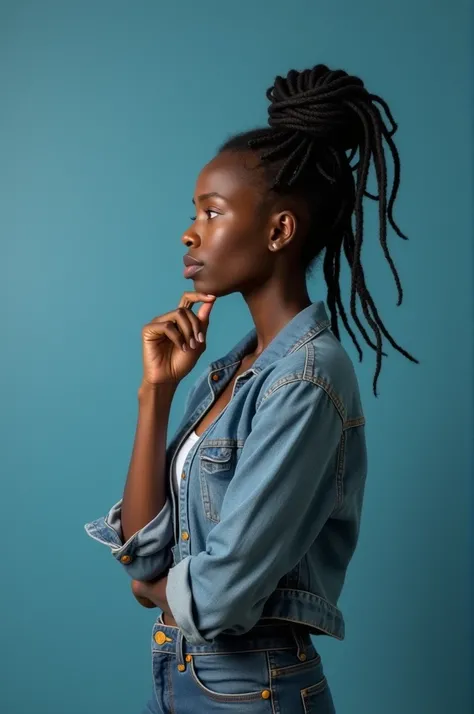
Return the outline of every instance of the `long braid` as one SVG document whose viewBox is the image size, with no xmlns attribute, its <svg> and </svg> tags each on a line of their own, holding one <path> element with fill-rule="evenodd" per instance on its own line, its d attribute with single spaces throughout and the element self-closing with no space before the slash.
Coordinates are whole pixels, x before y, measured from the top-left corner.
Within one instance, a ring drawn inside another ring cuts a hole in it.
<svg viewBox="0 0 474 714">
<path fill-rule="evenodd" d="M 396 285 L 398 296 L 397 305 L 401 304 L 403 297 L 401 282 L 388 246 L 387 237 L 387 221 L 400 238 L 407 239 L 394 221 L 393 210 L 400 183 L 400 160 L 393 138 L 397 125 L 387 104 L 382 98 L 367 91 L 362 80 L 341 70 L 330 70 L 327 66 L 320 64 L 301 72 L 290 70 L 286 77 L 278 76 L 266 93 L 270 104 L 268 110 L 268 127 L 240 134 L 225 142 L 220 150 L 257 151 L 268 178 L 270 191 L 300 195 L 306 200 L 312 216 L 312 225 L 303 249 L 302 262 L 308 270 L 313 260 L 325 249 L 323 270 L 327 289 L 327 299 L 333 333 L 339 338 L 338 317 L 342 322 L 362 360 L 363 352 L 349 321 L 342 299 L 340 285 L 341 255 L 345 255 L 351 274 L 349 311 L 366 344 L 377 353 L 373 387 L 375 396 L 383 359 L 383 336 L 399 352 L 412 362 L 419 362 L 395 341 L 385 327 L 366 284 L 362 261 L 364 218 L 364 196 L 379 203 L 379 240 Z M 384 138 L 391 153 L 394 169 L 393 185 L 388 198 L 387 171 L 383 142 Z M 374 165 L 378 191 L 374 195 L 367 187 L 371 158 Z M 358 314 L 358 303 L 373 335 L 371 339 Z M 383 110 L 390 124 L 386 125 L 379 106 Z"/>
</svg>

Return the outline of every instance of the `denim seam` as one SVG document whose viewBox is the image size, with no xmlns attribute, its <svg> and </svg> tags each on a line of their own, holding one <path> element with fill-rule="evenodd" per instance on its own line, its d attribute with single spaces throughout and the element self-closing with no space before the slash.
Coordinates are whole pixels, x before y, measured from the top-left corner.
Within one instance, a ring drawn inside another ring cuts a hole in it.
<svg viewBox="0 0 474 714">
<path fill-rule="evenodd" d="M 318 336 L 323 332 L 331 326 L 329 320 L 324 320 L 313 327 L 294 344 L 289 351 L 288 354 L 292 354 L 294 352 L 298 350 L 308 342 Z"/>
<path fill-rule="evenodd" d="M 343 474 L 344 470 L 345 456 L 346 436 L 345 431 L 343 431 L 341 437 L 339 448 L 337 468 L 336 475 L 336 503 L 333 512 L 342 506 L 344 493 L 343 492 Z"/>
<path fill-rule="evenodd" d="M 346 430 L 352 428 L 354 428 L 365 425 L 366 421 L 364 416 L 361 416 L 361 417 L 350 419 L 345 422 L 343 427 L 345 431 Z"/>
<path fill-rule="evenodd" d="M 338 640 L 342 641 L 344 639 L 341 636 L 319 624 L 314 626 L 319 630 L 329 636 L 333 637 Z M 281 619 L 287 621 L 293 622 L 307 626 L 307 622 L 296 619 L 289 616 L 285 616 L 284 618 L 280 618 L 273 616 L 263 617 L 260 619 Z"/>
<path fill-rule="evenodd" d="M 344 424 L 344 409 L 341 401 L 332 391 L 329 384 L 320 378 L 318 377 L 310 377 L 300 373 L 284 377 L 283 377 L 271 386 L 263 396 L 256 408 L 258 410 L 264 401 L 269 398 L 278 389 L 287 384 L 294 382 L 304 381 L 309 382 L 322 389 L 326 394 L 336 409 L 340 417 L 343 424 Z"/>
<path fill-rule="evenodd" d="M 274 707 L 274 701 L 273 676 L 272 669 L 269 652 L 270 651 L 266 650 L 265 654 L 267 669 L 267 678 L 269 689 L 271 693 L 271 700 L 272 714 L 277 714 Z"/>
</svg>

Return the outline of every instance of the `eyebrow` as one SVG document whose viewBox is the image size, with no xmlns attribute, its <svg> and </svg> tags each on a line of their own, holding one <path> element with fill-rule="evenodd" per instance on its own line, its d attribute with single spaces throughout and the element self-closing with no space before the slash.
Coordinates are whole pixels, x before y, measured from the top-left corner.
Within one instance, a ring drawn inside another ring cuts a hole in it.
<svg viewBox="0 0 474 714">
<path fill-rule="evenodd" d="M 198 197 L 198 201 L 203 201 L 209 198 L 214 197 L 221 198 L 222 200 L 226 200 L 224 196 L 223 196 L 217 192 L 210 192 L 208 193 L 202 194 Z M 193 204 L 195 204 L 194 197 L 192 200 Z"/>
</svg>

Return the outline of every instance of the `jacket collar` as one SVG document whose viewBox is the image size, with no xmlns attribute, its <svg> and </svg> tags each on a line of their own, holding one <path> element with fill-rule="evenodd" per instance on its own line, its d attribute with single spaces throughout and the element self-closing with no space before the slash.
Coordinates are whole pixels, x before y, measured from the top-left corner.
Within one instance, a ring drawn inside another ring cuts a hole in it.
<svg viewBox="0 0 474 714">
<path fill-rule="evenodd" d="M 330 321 L 323 301 L 318 301 L 312 303 L 294 316 L 279 332 L 267 346 L 252 365 L 251 369 L 255 372 L 259 372 L 272 363 L 301 347 L 306 342 L 330 326 Z M 257 331 L 254 327 L 225 356 L 216 360 L 209 365 L 210 371 L 221 369 L 239 361 L 257 346 Z"/>
</svg>

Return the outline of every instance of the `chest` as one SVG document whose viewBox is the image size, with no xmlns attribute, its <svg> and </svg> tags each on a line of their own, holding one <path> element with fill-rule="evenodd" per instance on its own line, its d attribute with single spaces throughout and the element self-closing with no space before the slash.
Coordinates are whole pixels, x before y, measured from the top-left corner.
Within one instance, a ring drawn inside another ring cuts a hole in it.
<svg viewBox="0 0 474 714">
<path fill-rule="evenodd" d="M 215 421 L 228 404 L 231 398 L 234 385 L 237 377 L 248 369 L 255 360 L 244 359 L 241 363 L 240 367 L 207 413 L 203 417 L 195 426 L 194 432 L 199 436 Z"/>
</svg>

